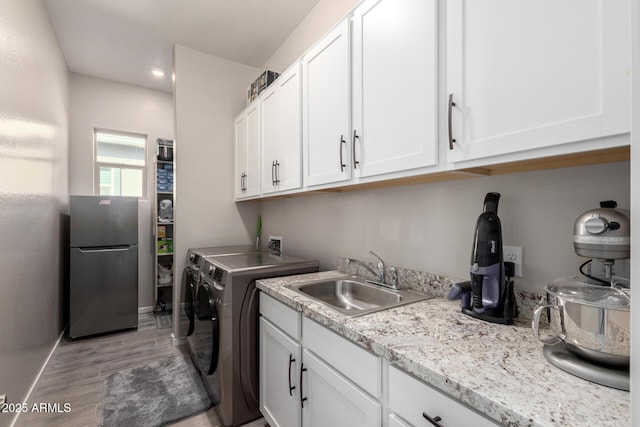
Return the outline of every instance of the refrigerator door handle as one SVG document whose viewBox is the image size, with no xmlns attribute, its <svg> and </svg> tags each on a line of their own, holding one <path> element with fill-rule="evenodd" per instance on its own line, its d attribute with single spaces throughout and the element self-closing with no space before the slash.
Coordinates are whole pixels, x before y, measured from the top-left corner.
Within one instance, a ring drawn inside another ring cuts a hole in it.
<svg viewBox="0 0 640 427">
<path fill-rule="evenodd" d="M 83 253 L 87 253 L 108 252 L 121 252 L 129 250 L 132 246 L 133 245 L 122 245 L 124 246 L 119 246 L 100 248 L 77 248 Z"/>
</svg>

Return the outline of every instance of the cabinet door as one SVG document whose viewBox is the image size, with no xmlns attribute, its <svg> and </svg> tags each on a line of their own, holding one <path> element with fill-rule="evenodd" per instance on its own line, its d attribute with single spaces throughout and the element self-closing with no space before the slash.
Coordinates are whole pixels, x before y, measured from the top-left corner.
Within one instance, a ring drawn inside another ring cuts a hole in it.
<svg viewBox="0 0 640 427">
<path fill-rule="evenodd" d="M 259 195 L 260 191 L 260 134 L 261 130 L 260 125 L 260 103 L 256 102 L 250 106 L 246 114 L 246 147 L 246 166 L 245 189 L 244 196 L 246 197 Z"/>
<path fill-rule="evenodd" d="M 367 0 L 355 9 L 353 19 L 353 132 L 351 136 L 355 145 L 354 167 L 357 176 L 363 177 L 437 164 L 437 13 L 436 0 Z"/>
<path fill-rule="evenodd" d="M 451 109 L 451 138 L 455 140 L 448 156 L 449 161 L 459 161 L 540 148 L 627 132 L 630 125 L 629 1 L 577 0 L 557 1 L 495 0 L 482 1 L 452 0 L 447 3 L 447 99 L 450 93 L 455 104 Z"/>
<path fill-rule="evenodd" d="M 345 20 L 302 58 L 303 74 L 303 163 L 304 185 L 311 186 L 347 180 L 351 178 L 351 143 L 349 118 L 350 114 L 350 54 L 349 21 Z"/>
<path fill-rule="evenodd" d="M 300 366 L 300 345 L 262 317 L 260 321 L 260 344 L 259 348 L 260 372 L 260 410 L 271 427 L 293 427 L 300 426 L 300 407 L 298 377 Z"/>
<path fill-rule="evenodd" d="M 388 418 L 388 426 L 391 427 L 412 427 L 407 423 L 395 414 L 390 414 Z"/>
<path fill-rule="evenodd" d="M 369 352 L 360 346 L 311 319 L 302 317 L 302 344 L 338 372 L 348 377 L 350 381 L 374 398 L 380 398 L 382 394 L 382 361 L 380 357 Z"/>
<path fill-rule="evenodd" d="M 281 131 L 280 149 L 276 171 L 276 179 L 278 183 L 278 190 L 283 191 L 301 187 L 302 177 L 301 167 L 302 163 L 301 102 L 301 84 L 300 65 L 298 62 L 279 78 L 280 107 L 279 105 L 280 116 L 279 120 Z"/>
<path fill-rule="evenodd" d="M 303 350 L 303 367 L 301 387 L 301 394 L 303 401 L 302 422 L 305 427 L 356 427 L 360 426 L 377 427 L 381 426 L 381 405 L 307 350 Z"/>
<path fill-rule="evenodd" d="M 247 117 L 244 112 L 234 121 L 235 139 L 235 154 L 234 193 L 236 198 L 241 198 L 245 196 L 245 184 L 247 172 L 247 157 L 248 153 L 247 138 Z"/>
<path fill-rule="evenodd" d="M 279 151 L 280 130 L 279 99 L 279 94 L 274 82 L 266 91 L 261 98 L 261 113 L 262 117 L 261 126 L 262 131 L 261 152 L 261 177 L 260 184 L 262 193 L 269 193 L 277 191 L 275 175 L 275 164 L 278 159 Z"/>
<path fill-rule="evenodd" d="M 262 193 L 269 193 L 299 188 L 302 180 L 301 173 L 301 89 L 300 64 L 296 63 L 281 75 L 261 97 L 262 131 L 262 178 L 261 183 Z"/>
</svg>

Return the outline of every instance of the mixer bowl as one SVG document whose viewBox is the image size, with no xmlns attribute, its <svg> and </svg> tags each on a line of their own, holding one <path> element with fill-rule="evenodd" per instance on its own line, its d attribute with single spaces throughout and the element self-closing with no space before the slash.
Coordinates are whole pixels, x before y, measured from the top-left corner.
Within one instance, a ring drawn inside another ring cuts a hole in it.
<svg viewBox="0 0 640 427">
<path fill-rule="evenodd" d="M 608 366 L 625 367 L 629 365 L 630 342 L 630 299 L 625 291 L 607 286 L 591 285 L 575 281 L 562 280 L 553 282 L 546 287 L 548 305 L 540 306 L 535 310 L 532 325 L 534 335 L 541 341 L 547 344 L 553 344 L 563 341 L 572 352 L 585 359 L 594 363 Z M 544 338 L 540 336 L 539 325 L 541 314 L 546 310 L 550 315 L 550 328 L 553 336 Z"/>
</svg>

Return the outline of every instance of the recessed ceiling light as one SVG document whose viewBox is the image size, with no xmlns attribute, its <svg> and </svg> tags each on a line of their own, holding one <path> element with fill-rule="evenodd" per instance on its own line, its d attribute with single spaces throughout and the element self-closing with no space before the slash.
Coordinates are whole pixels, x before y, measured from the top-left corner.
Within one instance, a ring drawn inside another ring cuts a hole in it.
<svg viewBox="0 0 640 427">
<path fill-rule="evenodd" d="M 166 75 L 166 73 L 162 70 L 158 69 L 154 69 L 151 71 L 153 75 L 160 78 L 161 77 L 165 77 Z"/>
</svg>

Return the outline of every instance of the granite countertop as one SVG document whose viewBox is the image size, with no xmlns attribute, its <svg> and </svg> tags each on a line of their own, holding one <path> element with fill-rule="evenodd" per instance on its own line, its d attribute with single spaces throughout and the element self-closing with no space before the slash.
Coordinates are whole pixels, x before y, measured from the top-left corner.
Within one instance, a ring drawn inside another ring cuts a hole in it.
<svg viewBox="0 0 640 427">
<path fill-rule="evenodd" d="M 453 302 L 440 297 L 354 318 L 350 318 L 285 287 L 291 284 L 343 276 L 344 272 L 331 271 L 270 279 L 258 280 L 257 288 L 374 353 L 385 358 L 393 365 L 408 372 L 506 426 L 628 426 L 630 422 L 630 393 L 598 385 L 566 373 L 547 362 L 542 353 L 542 344 L 533 336 L 529 321 L 507 326 L 494 324 L 472 318 L 461 313 L 458 300 Z"/>
</svg>

